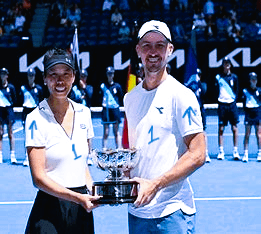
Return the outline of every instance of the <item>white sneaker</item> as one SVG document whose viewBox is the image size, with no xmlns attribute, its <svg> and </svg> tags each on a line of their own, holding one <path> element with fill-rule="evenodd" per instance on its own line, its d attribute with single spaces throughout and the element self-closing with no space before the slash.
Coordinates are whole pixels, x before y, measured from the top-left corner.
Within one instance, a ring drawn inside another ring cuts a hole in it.
<svg viewBox="0 0 261 234">
<path fill-rule="evenodd" d="M 93 162 L 91 158 L 88 158 L 87 161 L 88 165 L 93 165 Z"/>
<path fill-rule="evenodd" d="M 242 159 L 243 162 L 248 162 L 248 154 L 244 154 L 243 158 Z"/>
<path fill-rule="evenodd" d="M 236 160 L 240 160 L 241 159 L 239 153 L 238 155 L 238 151 L 233 151 L 233 159 Z"/>
<path fill-rule="evenodd" d="M 224 158 L 224 152 L 219 152 L 218 156 L 217 157 L 218 160 L 224 160 L 225 156 Z"/>
<path fill-rule="evenodd" d="M 4 163 L 3 162 L 3 158 L 1 156 L 0 158 L 0 164 Z"/>
<path fill-rule="evenodd" d="M 23 166 L 28 167 L 29 165 L 29 161 L 28 160 L 24 160 L 23 165 Z"/>
<path fill-rule="evenodd" d="M 257 161 L 260 162 L 261 162 L 261 153 L 258 153 L 257 157 Z"/>
<path fill-rule="evenodd" d="M 17 161 L 15 157 L 13 156 L 11 156 L 11 164 L 17 164 Z"/>
<path fill-rule="evenodd" d="M 206 156 L 206 160 L 204 160 L 208 163 L 212 162 L 211 161 L 211 160 L 208 154 Z"/>
</svg>

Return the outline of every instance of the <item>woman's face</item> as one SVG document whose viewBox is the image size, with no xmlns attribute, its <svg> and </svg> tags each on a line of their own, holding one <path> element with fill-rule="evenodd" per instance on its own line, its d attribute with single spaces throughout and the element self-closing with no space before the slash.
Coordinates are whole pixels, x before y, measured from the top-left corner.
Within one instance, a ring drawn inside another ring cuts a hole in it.
<svg viewBox="0 0 261 234">
<path fill-rule="evenodd" d="M 45 82 L 47 86 L 51 96 L 55 98 L 66 98 L 70 91 L 72 87 L 72 85 L 75 79 L 75 74 L 73 70 L 68 66 L 64 64 L 57 64 L 47 70 L 44 78 L 44 82 Z"/>
</svg>

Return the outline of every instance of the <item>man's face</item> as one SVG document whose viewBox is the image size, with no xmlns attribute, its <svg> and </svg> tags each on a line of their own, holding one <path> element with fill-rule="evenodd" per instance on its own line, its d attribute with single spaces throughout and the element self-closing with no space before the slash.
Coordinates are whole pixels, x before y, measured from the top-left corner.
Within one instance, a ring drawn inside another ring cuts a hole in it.
<svg viewBox="0 0 261 234">
<path fill-rule="evenodd" d="M 2 84 L 5 84 L 6 83 L 8 78 L 8 74 L 6 73 L 2 73 L 0 74 L 1 78 Z"/>
<path fill-rule="evenodd" d="M 113 72 L 107 72 L 106 75 L 107 73 L 108 83 L 109 83 L 113 82 L 114 74 Z"/>
<path fill-rule="evenodd" d="M 250 87 L 254 89 L 255 87 L 256 89 L 257 82 L 257 78 L 253 77 L 251 77 L 250 80 Z"/>
<path fill-rule="evenodd" d="M 225 61 L 223 65 L 224 71 L 226 73 L 230 70 L 231 66 L 230 62 L 226 61 L 226 63 Z"/>
<path fill-rule="evenodd" d="M 30 84 L 34 83 L 35 79 L 35 75 L 33 74 L 28 74 L 28 80 L 29 84 Z"/>
<path fill-rule="evenodd" d="M 87 76 L 82 74 L 81 76 L 80 74 L 80 80 L 85 81 L 83 82 L 87 82 Z"/>
<path fill-rule="evenodd" d="M 157 32 L 148 32 L 139 42 L 136 47 L 136 50 L 139 57 L 140 57 L 146 72 L 146 70 L 151 73 L 155 73 L 161 70 L 166 65 L 168 56 L 172 53 L 174 48 L 172 44 L 168 42 L 166 38 L 161 34 Z"/>
</svg>

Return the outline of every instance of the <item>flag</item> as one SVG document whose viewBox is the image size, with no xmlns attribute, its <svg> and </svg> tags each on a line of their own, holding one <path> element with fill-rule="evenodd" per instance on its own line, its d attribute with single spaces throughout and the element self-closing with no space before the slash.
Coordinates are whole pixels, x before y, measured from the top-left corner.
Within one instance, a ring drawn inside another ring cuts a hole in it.
<svg viewBox="0 0 261 234">
<path fill-rule="evenodd" d="M 128 67 L 128 73 L 127 78 L 126 91 L 129 92 L 136 86 L 136 75 L 132 73 L 131 63 Z M 124 118 L 123 130 L 122 139 L 122 147 L 126 149 L 127 148 L 129 148 L 128 133 L 128 129 L 126 115 Z"/>
<path fill-rule="evenodd" d="M 80 69 L 79 54 L 79 49 L 78 38 L 77 27 L 75 27 L 75 32 L 73 37 L 73 41 L 71 45 L 72 54 L 75 62 L 75 69 L 78 70 Z"/>
<path fill-rule="evenodd" d="M 197 59 L 196 42 L 196 32 L 193 26 L 191 33 L 191 39 L 189 48 L 187 53 L 186 60 L 185 70 L 184 79 L 184 84 L 188 82 L 188 81 L 192 75 L 197 73 L 198 64 L 197 63 Z"/>
<path fill-rule="evenodd" d="M 136 85 L 136 76 L 137 75 L 133 74 L 132 69 L 130 64 L 128 67 L 127 83 L 126 88 L 127 93 L 128 92 L 131 91 Z"/>
</svg>

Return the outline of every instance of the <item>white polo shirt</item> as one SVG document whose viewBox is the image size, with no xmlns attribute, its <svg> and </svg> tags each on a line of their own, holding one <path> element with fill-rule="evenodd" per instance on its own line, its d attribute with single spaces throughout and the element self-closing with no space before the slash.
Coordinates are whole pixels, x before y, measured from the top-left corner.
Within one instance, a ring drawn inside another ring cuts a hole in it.
<svg viewBox="0 0 261 234">
<path fill-rule="evenodd" d="M 125 95 L 124 102 L 124 106 L 127 117 L 130 147 L 136 147 L 141 149 L 141 157 L 137 166 L 131 172 L 131 177 L 139 177 L 147 179 L 153 179 L 160 176 L 172 168 L 176 163 L 181 155 L 185 152 L 187 148 L 184 142 L 183 137 L 191 134 L 198 133 L 203 131 L 200 109 L 198 102 L 194 93 L 169 75 L 156 89 L 149 91 L 142 88 L 142 82 L 129 93 Z M 187 214 L 191 214 L 195 213 L 195 206 L 193 198 L 193 192 L 188 179 L 169 186 L 159 191 L 151 202 L 144 207 L 136 208 L 132 205 L 129 205 L 129 212 L 134 215 L 143 218 L 157 218 L 166 216 L 180 209 Z"/>
<path fill-rule="evenodd" d="M 63 128 L 56 120 L 46 100 L 43 100 L 36 109 L 27 115 L 25 126 L 26 142 L 26 147 L 32 146 L 33 147 L 45 147 L 46 151 L 46 172 L 49 177 L 59 184 L 65 187 L 77 187 L 86 185 L 86 166 L 87 168 L 86 160 L 88 153 L 88 145 L 87 140 L 93 137 L 94 135 L 91 118 L 91 114 L 89 108 L 70 100 L 74 110 L 74 119 L 72 137 L 68 136 Z"/>
</svg>

